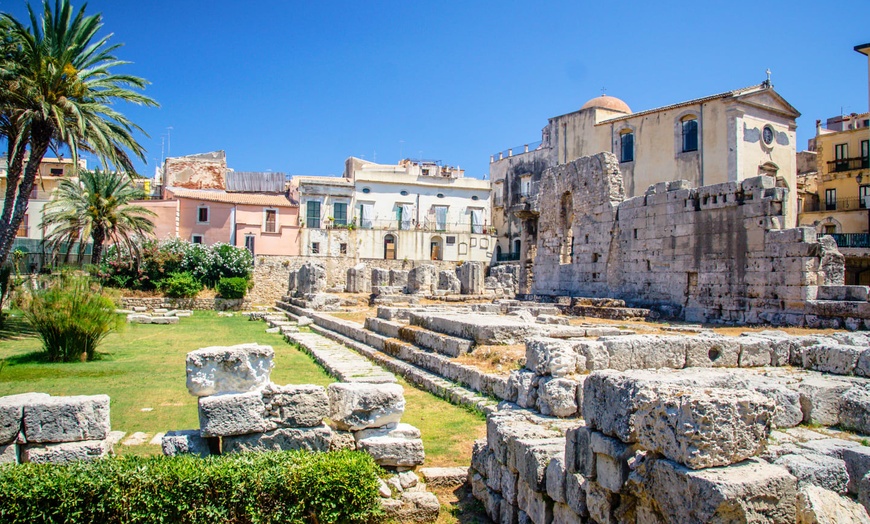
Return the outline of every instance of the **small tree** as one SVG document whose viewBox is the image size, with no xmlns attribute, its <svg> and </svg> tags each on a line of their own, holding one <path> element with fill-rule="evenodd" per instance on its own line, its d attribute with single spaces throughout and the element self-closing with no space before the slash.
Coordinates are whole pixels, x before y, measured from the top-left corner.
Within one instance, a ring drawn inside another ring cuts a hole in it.
<svg viewBox="0 0 870 524">
<path fill-rule="evenodd" d="M 115 314 L 115 304 L 98 289 L 88 277 L 61 274 L 61 276 L 52 280 L 43 288 L 32 289 L 22 305 L 25 317 L 42 339 L 44 351 L 49 362 L 74 362 L 94 359 L 96 349 L 105 336 L 122 326 L 120 315 Z"/>
</svg>

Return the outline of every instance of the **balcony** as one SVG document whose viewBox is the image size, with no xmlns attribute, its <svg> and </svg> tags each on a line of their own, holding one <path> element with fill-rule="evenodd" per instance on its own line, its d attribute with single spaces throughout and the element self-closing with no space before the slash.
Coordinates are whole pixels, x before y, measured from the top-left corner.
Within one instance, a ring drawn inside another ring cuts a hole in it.
<svg viewBox="0 0 870 524">
<path fill-rule="evenodd" d="M 849 211 L 862 210 L 866 209 L 862 198 L 856 197 L 852 197 L 850 198 L 838 199 L 833 201 L 821 202 L 804 202 L 799 212 L 839 211 Z"/>
<path fill-rule="evenodd" d="M 870 157 L 855 157 L 851 158 L 845 158 L 827 162 L 828 166 L 828 172 L 843 172 L 852 170 L 865 169 L 870 168 Z"/>
<path fill-rule="evenodd" d="M 496 261 L 499 262 L 511 262 L 520 260 L 520 253 L 507 253 L 497 254 Z"/>
<path fill-rule="evenodd" d="M 837 234 L 829 234 L 827 235 L 833 237 L 836 242 L 838 247 L 843 248 L 870 248 L 870 234 L 866 233 L 841 233 Z"/>
</svg>

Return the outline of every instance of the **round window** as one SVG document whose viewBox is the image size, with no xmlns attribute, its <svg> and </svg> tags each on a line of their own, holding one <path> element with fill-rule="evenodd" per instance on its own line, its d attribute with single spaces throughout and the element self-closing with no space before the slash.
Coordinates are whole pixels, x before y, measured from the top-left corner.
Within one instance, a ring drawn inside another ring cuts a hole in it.
<svg viewBox="0 0 870 524">
<path fill-rule="evenodd" d="M 399 193 L 403 196 L 407 196 L 408 195 L 408 191 L 404 190 L 403 190 Z"/>
<path fill-rule="evenodd" d="M 362 189 L 362 191 L 365 195 L 366 194 L 370 193 L 370 188 L 366 187 Z"/>
<path fill-rule="evenodd" d="M 765 125 L 762 131 L 762 139 L 765 145 L 772 146 L 775 137 L 775 133 L 771 125 Z"/>
<path fill-rule="evenodd" d="M 470 198 L 474 201 L 478 201 L 479 199 L 480 198 L 476 195 L 475 195 Z"/>
<path fill-rule="evenodd" d="M 436 194 L 437 198 L 444 198 L 444 194 L 440 193 Z"/>
</svg>

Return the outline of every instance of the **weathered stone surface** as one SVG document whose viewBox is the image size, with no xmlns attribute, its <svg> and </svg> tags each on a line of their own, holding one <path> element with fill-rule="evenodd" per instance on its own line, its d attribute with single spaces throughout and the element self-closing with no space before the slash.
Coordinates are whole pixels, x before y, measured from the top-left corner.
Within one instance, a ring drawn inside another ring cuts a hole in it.
<svg viewBox="0 0 870 524">
<path fill-rule="evenodd" d="M 800 489 L 797 499 L 797 524 L 824 524 L 855 523 L 870 524 L 870 519 L 864 507 L 832 491 L 813 485 L 805 485 Z"/>
<path fill-rule="evenodd" d="M 534 487 L 526 483 L 521 476 L 518 482 L 517 491 L 517 507 L 522 511 L 526 513 L 530 522 L 536 524 L 545 524 L 552 521 L 553 501 L 543 493 L 534 489 Z"/>
<path fill-rule="evenodd" d="M 201 436 L 199 430 L 183 430 L 179 431 L 169 431 L 162 437 L 161 444 L 163 454 L 167 456 L 173 456 L 181 454 L 193 454 L 198 455 L 203 458 L 210 455 L 210 449 L 207 440 Z"/>
<path fill-rule="evenodd" d="M 534 373 L 526 370 L 516 370 L 511 372 L 508 381 L 509 397 L 521 407 L 526 408 L 535 408 L 537 399 L 537 378 Z"/>
<path fill-rule="evenodd" d="M 686 337 L 672 336 L 644 335 L 629 335 L 615 337 L 604 337 L 600 339 L 610 355 L 609 368 L 619 370 L 655 368 L 664 368 L 681 369 L 686 365 Z"/>
<path fill-rule="evenodd" d="M 539 411 L 544 415 L 550 415 L 558 417 L 570 417 L 576 415 L 578 410 L 577 399 L 577 389 L 578 385 L 576 381 L 565 378 L 545 378 L 539 381 L 539 386 L 536 404 Z"/>
<path fill-rule="evenodd" d="M 371 293 L 371 280 L 365 263 L 360 263 L 347 270 L 346 289 L 347 293 Z"/>
<path fill-rule="evenodd" d="M 602 486 L 596 482 L 592 481 L 587 484 L 586 493 L 586 503 L 590 518 L 599 524 L 616 524 L 617 521 L 613 514 L 614 505 L 618 502 L 617 495 Z"/>
<path fill-rule="evenodd" d="M 547 467 L 545 475 L 546 477 L 546 492 L 550 498 L 557 502 L 562 503 L 566 502 L 565 494 L 566 472 L 564 456 L 558 455 L 552 459 Z"/>
<path fill-rule="evenodd" d="M 21 448 L 21 463 L 51 464 L 63 464 L 80 460 L 93 460 L 106 457 L 112 452 L 112 445 L 107 439 L 102 440 L 88 440 L 72 442 L 64 442 L 48 444 L 27 444 Z"/>
<path fill-rule="evenodd" d="M 224 347 L 220 346 L 208 347 L 187 354 L 187 388 L 192 395 L 200 397 L 222 393 L 239 393 L 261 388 L 269 383 L 270 374 L 273 367 L 274 350 L 269 346 L 254 344 L 244 344 Z"/>
<path fill-rule="evenodd" d="M 419 430 L 407 424 L 399 424 L 395 429 L 385 428 L 378 430 L 366 430 L 360 431 L 355 434 L 357 449 L 367 452 L 373 457 L 376 463 L 382 466 L 414 466 L 421 465 L 424 461 L 425 455 Z"/>
<path fill-rule="evenodd" d="M 655 387 L 649 398 L 642 396 L 646 401 L 638 406 L 636 414 L 636 427 L 639 443 L 646 449 L 660 453 L 672 460 L 694 469 L 728 465 L 756 455 L 763 447 L 770 432 L 774 403 L 755 392 L 720 389 L 701 389 L 659 385 Z"/>
<path fill-rule="evenodd" d="M 839 423 L 842 427 L 856 431 L 865 434 L 870 434 L 870 390 L 864 387 L 857 386 L 850 389 L 841 397 L 839 405 Z"/>
<path fill-rule="evenodd" d="M 727 464 L 754 455 L 761 447 L 770 430 L 774 408 L 773 402 L 751 391 L 691 387 L 661 383 L 672 376 L 640 371 L 624 372 L 598 371 L 592 373 L 584 383 L 583 413 L 589 427 L 628 443 L 637 442 L 640 438 L 644 447 L 664 454 L 668 457 L 695 468 Z M 687 426 L 693 430 L 684 431 Z"/>
<path fill-rule="evenodd" d="M 386 499 L 382 500 L 382 507 L 387 518 L 392 519 L 397 522 L 408 522 L 431 523 L 437 520 L 440 510 L 440 504 L 437 498 L 434 494 L 422 491 L 420 492 L 404 492 L 399 500 L 393 499 Z"/>
<path fill-rule="evenodd" d="M 24 406 L 31 402 L 48 399 L 50 395 L 43 393 L 27 393 L 0 397 L 0 446 L 14 441 L 18 436 L 22 428 L 22 423 L 24 410 Z"/>
<path fill-rule="evenodd" d="M 327 277 L 325 268 L 318 264 L 311 262 L 307 262 L 300 267 L 296 272 L 295 292 L 296 296 L 303 296 L 309 294 L 314 294 L 323 292 L 327 286 Z"/>
<path fill-rule="evenodd" d="M 584 476 L 578 473 L 567 473 L 565 486 L 567 503 L 573 512 L 583 517 L 588 516 L 588 510 L 586 500 L 586 489 L 588 481 Z"/>
<path fill-rule="evenodd" d="M 438 284 L 437 288 L 450 294 L 461 294 L 461 283 L 454 270 L 443 270 L 439 272 L 438 279 Z"/>
<path fill-rule="evenodd" d="M 110 431 L 109 398 L 106 394 L 89 396 L 51 397 L 32 401 L 25 406 L 23 412 L 23 429 L 24 437 L 28 443 L 52 443 L 82 441 L 94 441 L 106 439 Z"/>
<path fill-rule="evenodd" d="M 266 421 L 265 405 L 260 391 L 252 391 L 245 393 L 217 395 L 199 398 L 199 414 L 200 432 L 203 437 L 231 436 L 265 432 L 269 429 L 269 425 Z"/>
<path fill-rule="evenodd" d="M 810 484 L 839 493 L 846 493 L 849 478 L 845 462 L 841 459 L 815 453 L 804 453 L 802 454 L 790 454 L 784 455 L 775 460 L 774 464 L 785 467 L 793 475 L 797 478 L 799 488 L 805 484 Z"/>
<path fill-rule="evenodd" d="M 375 428 L 398 423 L 405 408 L 405 403 L 402 386 L 394 384 L 335 383 L 329 385 L 328 392 L 330 411 L 330 418 L 338 429 L 354 431 L 369 428 Z"/>
<path fill-rule="evenodd" d="M 469 470 L 467 467 L 431 467 L 427 468 L 420 468 L 419 471 L 428 487 L 433 488 L 457 487 L 462 485 L 467 481 Z"/>
<path fill-rule="evenodd" d="M 803 367 L 807 369 L 812 369 L 818 371 L 842 375 L 847 375 L 852 374 L 857 365 L 859 357 L 867 348 L 861 347 L 843 345 L 823 344 L 822 343 L 803 348 L 802 353 Z"/>
<path fill-rule="evenodd" d="M 0 445 L 0 464 L 6 464 L 8 463 L 15 464 L 19 463 L 19 445 L 15 443 L 11 443 L 4 445 Z"/>
<path fill-rule="evenodd" d="M 844 393 L 852 387 L 850 383 L 832 378 L 819 376 L 811 376 L 803 379 L 797 387 L 804 416 L 803 422 L 826 425 L 834 425 L 839 423 L 840 400 Z"/>
<path fill-rule="evenodd" d="M 356 442 L 353 433 L 339 430 L 334 430 L 330 442 L 329 450 L 334 451 L 343 449 L 356 450 Z"/>
<path fill-rule="evenodd" d="M 483 293 L 484 289 L 484 278 L 483 265 L 479 262 L 473 262 L 469 261 L 464 263 L 457 268 L 457 276 L 460 282 L 460 289 L 462 294 L 470 294 L 474 295 Z"/>
<path fill-rule="evenodd" d="M 223 438 L 223 453 L 232 453 L 254 451 L 279 451 L 302 450 L 314 452 L 329 451 L 333 432 L 329 426 L 323 425 L 318 427 L 308 428 L 281 428 L 267 432 L 233 436 Z"/>
<path fill-rule="evenodd" d="M 584 425 L 570 429 L 566 433 L 566 446 L 565 459 L 566 469 L 568 473 L 579 473 L 588 478 L 594 478 L 596 470 L 595 455 L 591 448 L 592 431 Z"/>
<path fill-rule="evenodd" d="M 573 511 L 570 506 L 564 503 L 555 503 L 553 509 L 553 524 L 580 524 L 583 522 L 582 518 Z"/>
<path fill-rule="evenodd" d="M 539 375 L 551 375 L 555 377 L 562 377 L 575 372 L 577 365 L 577 353 L 574 347 L 574 342 L 570 340 L 565 340 L 542 337 L 532 337 L 526 340 L 526 362 L 525 367 Z"/>
<path fill-rule="evenodd" d="M 870 472 L 870 447 L 863 446 L 854 448 L 844 449 L 842 455 L 844 461 L 848 472 L 849 480 L 847 487 L 848 491 L 853 494 L 857 494 L 859 488 L 858 481 Z"/>
<path fill-rule="evenodd" d="M 428 264 L 424 264 L 411 269 L 408 274 L 407 285 L 408 293 L 415 294 L 432 294 L 436 288 L 437 284 L 437 270 L 435 266 Z"/>
<path fill-rule="evenodd" d="M 280 386 L 270 383 L 262 392 L 265 414 L 270 426 L 279 427 L 314 427 L 322 424 L 324 418 L 329 416 L 329 400 L 324 387 L 315 385 L 292 385 Z"/>
<path fill-rule="evenodd" d="M 726 467 L 691 470 L 668 460 L 658 460 L 652 466 L 644 485 L 650 497 L 654 499 L 663 519 L 667 522 L 766 522 L 787 523 L 796 522 L 796 479 L 784 468 L 760 461 L 750 460 Z"/>
</svg>

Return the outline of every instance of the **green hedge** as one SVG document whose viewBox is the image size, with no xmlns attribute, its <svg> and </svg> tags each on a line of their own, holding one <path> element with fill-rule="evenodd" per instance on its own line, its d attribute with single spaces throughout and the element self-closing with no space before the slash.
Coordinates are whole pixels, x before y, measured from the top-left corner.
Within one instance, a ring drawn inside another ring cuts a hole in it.
<svg viewBox="0 0 870 524">
<path fill-rule="evenodd" d="M 249 283 L 247 279 L 242 277 L 223 277 L 218 282 L 216 286 L 216 290 L 221 297 L 227 299 L 239 299 L 244 298 L 248 288 Z"/>
<path fill-rule="evenodd" d="M 194 456 L 158 457 L 126 457 L 59 466 L 29 464 L 0 466 L 0 522 L 9 523 L 125 524 L 132 523 L 227 523 L 231 524 L 306 523 L 367 523 L 381 520 L 378 490 L 379 469 L 370 456 L 362 452 L 338 451 L 327 453 L 287 452 L 245 453 L 202 459 Z"/>
</svg>

